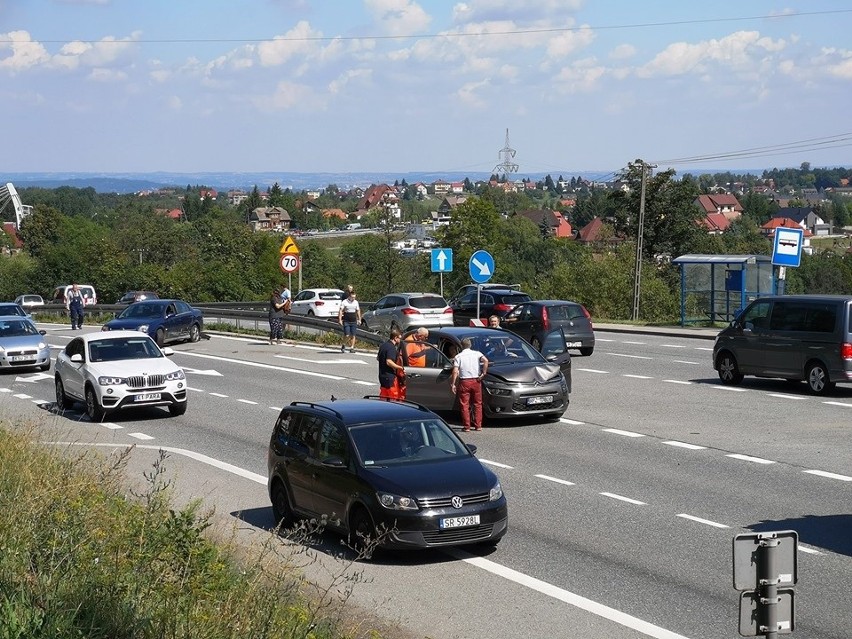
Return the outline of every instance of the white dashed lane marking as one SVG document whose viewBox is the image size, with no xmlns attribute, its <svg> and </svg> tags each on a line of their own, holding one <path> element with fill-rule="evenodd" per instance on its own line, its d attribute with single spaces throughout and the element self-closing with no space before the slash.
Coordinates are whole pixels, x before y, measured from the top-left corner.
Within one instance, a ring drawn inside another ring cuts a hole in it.
<svg viewBox="0 0 852 639">
<path fill-rule="evenodd" d="M 662 381 L 665 383 L 668 383 L 684 385 L 692 385 L 692 382 L 684 380 L 663 379 Z"/>
<path fill-rule="evenodd" d="M 20 393 L 12 395 L 16 398 L 23 399 L 32 399 L 32 397 L 26 394 Z"/>
<path fill-rule="evenodd" d="M 774 393 L 769 393 L 768 396 L 783 399 L 800 400 L 804 400 L 809 399 L 803 396 L 799 396 L 786 394 Z"/>
<path fill-rule="evenodd" d="M 654 358 L 647 356 L 634 355 L 617 353 L 616 353 L 607 353 L 608 355 L 616 357 L 630 358 L 635 359 L 650 360 Z"/>
<path fill-rule="evenodd" d="M 244 399 L 237 399 L 238 402 L 247 404 L 252 405 L 258 405 L 258 402 L 250 400 Z"/>
<path fill-rule="evenodd" d="M 647 505 L 646 503 L 638 500 L 633 499 L 613 493 L 605 492 L 601 492 L 600 495 L 635 505 Z"/>
<path fill-rule="evenodd" d="M 604 428 L 603 431 L 606 432 L 632 438 L 639 438 L 646 436 L 643 434 L 630 431 L 620 430 L 621 429 Z"/>
<path fill-rule="evenodd" d="M 852 482 L 852 477 L 847 476 L 824 471 L 816 470 L 806 470 L 802 473 L 805 473 L 821 477 L 843 481 Z"/>
<path fill-rule="evenodd" d="M 666 441 L 662 443 L 664 444 L 685 449 L 692 450 L 704 450 L 707 448 L 702 446 L 672 440 L 674 441 Z"/>
<path fill-rule="evenodd" d="M 631 374 L 625 374 L 622 376 L 635 379 L 654 379 L 652 378 L 654 377 L 650 376 Z"/>
<path fill-rule="evenodd" d="M 687 347 L 683 345 L 667 344 L 662 344 L 661 347 L 671 348 L 680 349 L 685 348 Z"/>
<path fill-rule="evenodd" d="M 135 432 L 137 433 L 128 433 L 128 436 L 141 440 L 145 441 L 146 440 L 152 440 L 155 438 L 153 437 L 148 435 L 140 432 Z"/>
<path fill-rule="evenodd" d="M 575 369 L 579 371 L 594 373 L 597 374 L 607 374 L 610 372 L 595 369 L 581 368 Z"/>
<path fill-rule="evenodd" d="M 515 467 L 493 461 L 485 459 L 479 459 L 482 463 L 505 469 L 512 469 Z"/>
<path fill-rule="evenodd" d="M 726 457 L 743 461 L 765 465 L 773 464 L 777 462 L 757 457 L 741 454 L 727 454 Z"/>
<path fill-rule="evenodd" d="M 823 401 L 824 404 L 836 406 L 848 408 L 852 408 L 852 404 L 848 403 L 831 401 Z"/>
<path fill-rule="evenodd" d="M 228 398 L 228 396 L 223 394 L 212 392 L 211 392 L 208 394 L 215 397 L 224 398 Z"/>
<path fill-rule="evenodd" d="M 746 392 L 749 390 L 745 388 L 734 387 L 721 385 L 712 385 L 712 388 L 719 390 L 722 390 L 732 392 Z"/>
<path fill-rule="evenodd" d="M 574 486 L 575 483 L 565 480 L 557 478 L 542 474 L 536 474 L 535 477 L 546 480 L 552 482 L 568 486 Z"/>
<path fill-rule="evenodd" d="M 701 518 L 687 514 L 682 513 L 677 515 L 678 517 L 699 523 L 722 529 L 730 528 L 730 526 L 709 520 Z"/>
</svg>

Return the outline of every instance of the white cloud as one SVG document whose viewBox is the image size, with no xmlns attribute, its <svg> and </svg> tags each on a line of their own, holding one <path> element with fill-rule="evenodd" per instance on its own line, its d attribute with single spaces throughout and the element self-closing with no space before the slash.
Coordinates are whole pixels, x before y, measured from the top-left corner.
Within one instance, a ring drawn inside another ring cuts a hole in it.
<svg viewBox="0 0 852 639">
<path fill-rule="evenodd" d="M 667 76 L 680 75 L 705 72 L 710 63 L 716 63 L 733 69 L 746 70 L 752 69 L 761 55 L 767 52 L 778 52 L 786 46 L 783 40 L 774 41 L 769 38 L 761 38 L 757 31 L 739 31 L 718 40 L 714 39 L 692 44 L 684 42 L 672 43 L 652 60 L 638 71 L 639 77 Z"/>
<path fill-rule="evenodd" d="M 46 63 L 50 58 L 49 54 L 41 44 L 32 40 L 30 34 L 26 31 L 13 31 L 5 34 L 0 34 L 0 69 L 6 69 L 12 71 L 18 71 Z"/>
<path fill-rule="evenodd" d="M 166 98 L 166 105 L 170 110 L 177 111 L 181 111 L 183 108 L 183 102 L 180 97 L 172 95 Z"/>
<path fill-rule="evenodd" d="M 313 110 L 324 107 L 322 102 L 311 87 L 307 85 L 294 83 L 287 81 L 279 81 L 276 86 L 274 93 L 270 95 L 253 97 L 252 101 L 259 110 L 269 112 L 284 111 L 294 109 L 305 111 Z"/>
<path fill-rule="evenodd" d="M 142 36 L 138 31 L 125 38 L 118 39 L 111 36 L 106 37 L 96 42 L 72 41 L 67 43 L 61 47 L 59 53 L 52 57 L 50 62 L 52 66 L 72 70 L 81 67 L 103 67 L 113 64 L 135 49 L 137 40 Z"/>
<path fill-rule="evenodd" d="M 526 0 L 522 2 L 515 0 L 469 0 L 455 5 L 453 9 L 453 20 L 457 23 L 462 23 L 480 21 L 492 21 L 515 20 L 521 22 L 525 20 L 553 20 L 554 16 L 563 16 L 567 13 L 574 12 L 582 8 L 585 0 Z"/>
<path fill-rule="evenodd" d="M 605 67 L 599 65 L 594 58 L 586 58 L 575 63 L 571 66 L 564 67 L 555 77 L 555 89 L 562 94 L 571 93 L 590 92 L 597 88 L 600 79 L 606 75 L 607 71 Z"/>
<path fill-rule="evenodd" d="M 431 23 L 431 16 L 418 4 L 409 0 L 365 0 L 365 7 L 370 12 L 380 28 L 386 33 L 392 35 L 410 35 L 425 31 Z"/>
<path fill-rule="evenodd" d="M 317 39 L 322 37 L 322 33 L 313 29 L 307 21 L 300 21 L 290 30 L 281 36 L 277 36 L 271 41 L 263 42 L 257 45 L 257 53 L 261 66 L 265 67 L 278 66 L 286 63 L 296 56 L 308 56 L 315 52 L 318 46 Z"/>
<path fill-rule="evenodd" d="M 366 69 L 352 69 L 342 74 L 337 78 L 329 83 L 328 88 L 330 93 L 335 94 L 339 93 L 347 86 L 352 83 L 356 82 L 365 84 L 369 82 L 372 76 L 372 70 Z"/>
<path fill-rule="evenodd" d="M 637 53 L 637 49 L 632 44 L 624 43 L 614 48 L 609 54 L 609 58 L 615 60 L 625 60 L 631 58 Z"/>
<path fill-rule="evenodd" d="M 456 91 L 456 95 L 461 103 L 470 107 L 480 109 L 489 106 L 487 101 L 480 97 L 477 93 L 489 86 L 489 82 L 485 79 L 480 81 L 467 83 Z"/>
<path fill-rule="evenodd" d="M 547 48 L 547 54 L 551 57 L 563 58 L 589 46 L 594 40 L 596 36 L 593 30 L 584 24 L 580 29 L 565 32 L 553 37 L 548 41 Z"/>
<path fill-rule="evenodd" d="M 127 79 L 127 74 L 123 71 L 104 68 L 94 68 L 89 74 L 87 79 L 98 82 L 107 82 L 105 83 L 123 81 Z"/>
</svg>

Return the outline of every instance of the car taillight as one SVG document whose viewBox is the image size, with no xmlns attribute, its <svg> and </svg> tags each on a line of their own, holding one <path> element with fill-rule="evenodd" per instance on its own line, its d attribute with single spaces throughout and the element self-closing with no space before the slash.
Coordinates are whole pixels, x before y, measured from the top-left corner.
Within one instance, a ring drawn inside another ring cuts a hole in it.
<svg viewBox="0 0 852 639">
<path fill-rule="evenodd" d="M 420 314 L 420 313 L 417 309 L 411 308 L 405 308 L 401 310 L 403 314 L 408 315 Z"/>
<path fill-rule="evenodd" d="M 549 331 L 549 320 L 548 313 L 546 307 L 542 307 L 542 327 L 544 331 Z"/>
<path fill-rule="evenodd" d="M 324 302 L 319 300 L 315 302 L 315 306 L 320 306 L 324 305 Z"/>
<path fill-rule="evenodd" d="M 583 306 L 581 305 L 580 307 L 585 317 L 589 320 L 589 323 L 590 329 L 594 330 L 593 329 L 593 325 L 589 311 Z"/>
<path fill-rule="evenodd" d="M 852 359 L 852 344 L 848 343 L 843 343 L 840 350 L 842 359 Z"/>
<path fill-rule="evenodd" d="M 501 303 L 493 305 L 493 311 L 500 312 L 507 312 L 511 311 L 515 306 Z"/>
<path fill-rule="evenodd" d="M 453 309 L 449 307 L 448 307 L 442 312 L 445 314 L 453 314 Z"/>
</svg>

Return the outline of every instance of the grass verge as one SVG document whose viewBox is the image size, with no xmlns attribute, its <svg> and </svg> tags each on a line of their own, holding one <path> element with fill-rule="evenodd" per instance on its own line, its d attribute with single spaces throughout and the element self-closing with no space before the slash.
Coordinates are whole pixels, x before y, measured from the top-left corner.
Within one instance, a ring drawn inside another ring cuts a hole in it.
<svg viewBox="0 0 852 639">
<path fill-rule="evenodd" d="M 0 522 L 0 639 L 39 639 L 72 637 L 80 639 L 288 638 L 321 639 L 380 636 L 372 630 L 348 629 L 342 621 L 345 603 L 357 579 L 343 566 L 328 586 L 308 594 L 298 566 L 306 546 L 285 543 L 273 532 L 250 553 L 231 539 L 210 539 L 211 513 L 202 513 L 199 501 L 175 509 L 170 486 L 163 479 L 162 456 L 145 477 L 145 490 L 127 490 L 124 474 L 130 449 L 112 457 L 100 457 L 91 452 L 58 451 L 33 443 L 30 436 L 0 421 L 0 506 L 5 515 Z"/>
</svg>

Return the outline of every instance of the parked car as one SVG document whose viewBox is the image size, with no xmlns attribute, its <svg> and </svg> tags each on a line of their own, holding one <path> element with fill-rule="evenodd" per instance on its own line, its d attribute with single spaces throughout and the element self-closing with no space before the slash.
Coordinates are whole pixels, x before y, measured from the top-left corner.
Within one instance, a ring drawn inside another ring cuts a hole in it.
<svg viewBox="0 0 852 639">
<path fill-rule="evenodd" d="M 490 316 L 495 315 L 502 318 L 517 305 L 532 300 L 529 295 L 518 290 L 502 288 L 487 288 L 478 292 L 474 289 L 451 304 L 455 326 L 469 326 L 474 319 L 478 320 L 485 324 Z"/>
<path fill-rule="evenodd" d="M 838 382 L 852 383 L 852 297 L 839 295 L 792 295 L 760 297 L 747 306 L 730 325 L 718 334 L 713 348 L 713 365 L 725 385 L 739 385 L 745 375 L 785 379 L 791 382 L 805 381 L 811 394 L 822 395 L 829 393 Z"/>
<path fill-rule="evenodd" d="M 437 327 L 453 325 L 453 311 L 443 297 L 432 293 L 407 292 L 387 295 L 376 302 L 370 310 L 362 313 L 362 329 L 371 331 L 388 333 L 391 329 L 396 328 L 403 332 L 416 327 Z"/>
<path fill-rule="evenodd" d="M 520 290 L 520 285 L 513 285 L 497 283 L 488 283 L 478 284 L 472 283 L 460 287 L 448 300 L 450 304 L 452 304 L 470 293 L 474 293 L 478 290 L 497 289 Z"/>
<path fill-rule="evenodd" d="M 423 407 L 412 403 L 374 398 L 320 402 L 295 401 L 281 410 L 273 430 L 268 453 L 268 489 L 276 523 L 289 527 L 296 517 L 326 518 L 330 526 L 348 537 L 350 545 L 367 553 L 375 546 L 408 549 L 475 544 L 497 544 L 506 533 L 508 520 L 506 500 L 497 476 L 474 456 L 475 446 L 466 445 L 440 417 Z"/>
<path fill-rule="evenodd" d="M 127 291 L 117 302 L 117 304 L 130 304 L 136 302 L 152 299 L 159 299 L 159 295 L 155 292 L 151 291 Z"/>
<path fill-rule="evenodd" d="M 104 324 L 102 331 L 125 330 L 134 330 L 146 333 L 155 340 L 159 347 L 171 342 L 182 341 L 198 342 L 203 328 L 203 313 L 182 300 L 168 299 L 138 302 L 131 304 L 114 319 Z"/>
<path fill-rule="evenodd" d="M 74 338 L 57 356 L 55 370 L 56 407 L 61 411 L 68 409 L 77 401 L 85 403 L 87 416 L 93 421 L 101 421 L 107 414 L 124 409 L 153 406 L 166 406 L 173 417 L 184 414 L 187 408 L 187 391 L 184 371 L 167 357 L 173 353 L 169 348 L 161 350 L 150 337 L 137 331 L 116 331 L 106 335 L 102 333 L 90 333 Z"/>
<path fill-rule="evenodd" d="M 346 296 L 343 290 L 331 288 L 314 288 L 302 290 L 292 298 L 290 314 L 332 319 L 337 319 L 341 302 Z"/>
<path fill-rule="evenodd" d="M 19 295 L 15 300 L 15 303 L 26 309 L 46 305 L 41 295 L 31 294 Z"/>
<path fill-rule="evenodd" d="M 93 286 L 86 284 L 78 284 L 78 287 L 85 300 L 85 306 L 95 305 L 97 302 L 97 297 L 96 292 Z M 64 305 L 67 291 L 71 289 L 72 285 L 70 284 L 57 286 L 54 290 L 51 299 L 51 303 Z"/>
<path fill-rule="evenodd" d="M 590 314 L 584 306 L 576 302 L 561 300 L 537 300 L 519 304 L 502 318 L 501 327 L 519 335 L 528 341 L 540 352 L 549 335 L 557 329 L 561 329 L 567 341 L 565 346 L 570 349 L 579 349 L 581 356 L 591 356 L 595 346 L 595 336 Z"/>
<path fill-rule="evenodd" d="M 19 303 L 0 303 L 0 316 L 9 316 L 30 317 L 30 315 Z"/>
<path fill-rule="evenodd" d="M 474 349 L 483 353 L 489 360 L 489 367 L 483 382 L 483 414 L 488 419 L 496 419 L 540 415 L 557 420 L 568 407 L 571 388 L 571 357 L 565 345 L 564 337 L 548 342 L 545 354 L 540 353 L 520 337 L 501 329 L 477 327 L 448 327 L 430 330 L 427 343 L 430 347 L 425 354 L 418 354 L 417 366 L 412 366 L 408 356 L 408 349 L 403 349 L 403 363 L 406 375 L 406 397 L 437 411 L 459 411 L 457 396 L 452 393 L 449 382 L 452 369 L 452 358 L 460 351 L 462 338 L 470 338 Z"/>
<path fill-rule="evenodd" d="M 0 369 L 13 368 L 17 369 L 26 368 L 39 368 L 44 371 L 49 370 L 51 362 L 50 349 L 45 337 L 46 331 L 37 329 L 31 320 L 27 317 L 17 314 L 0 316 Z"/>
</svg>

